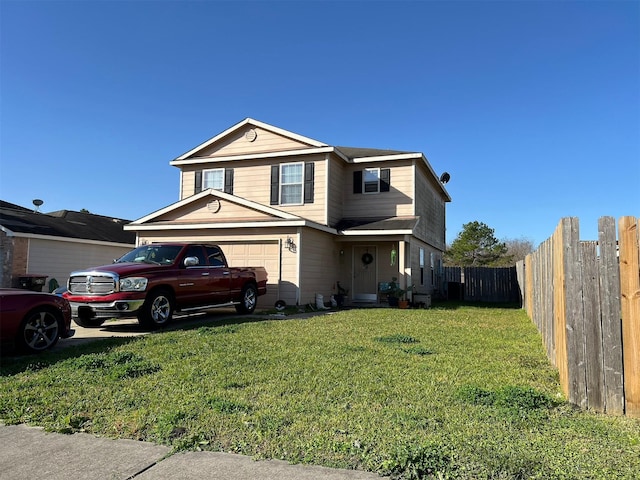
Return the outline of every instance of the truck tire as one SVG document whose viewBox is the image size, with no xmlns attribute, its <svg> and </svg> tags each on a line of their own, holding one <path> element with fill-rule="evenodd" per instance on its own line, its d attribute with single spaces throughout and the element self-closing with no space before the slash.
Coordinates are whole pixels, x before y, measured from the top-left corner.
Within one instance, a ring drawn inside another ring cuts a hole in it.
<svg viewBox="0 0 640 480">
<path fill-rule="evenodd" d="M 252 284 L 248 284 L 243 287 L 240 299 L 240 303 L 235 306 L 237 312 L 241 314 L 248 314 L 252 313 L 255 309 L 257 304 L 257 300 L 258 296 L 256 287 Z"/>
<path fill-rule="evenodd" d="M 166 290 L 163 289 L 150 292 L 140 310 L 138 317 L 139 324 L 145 327 L 154 329 L 163 327 L 170 323 L 174 308 L 172 294 Z"/>
<path fill-rule="evenodd" d="M 76 324 L 82 327 L 87 328 L 97 328 L 101 326 L 105 321 L 107 319 L 98 319 L 78 317 L 73 319 Z"/>
</svg>

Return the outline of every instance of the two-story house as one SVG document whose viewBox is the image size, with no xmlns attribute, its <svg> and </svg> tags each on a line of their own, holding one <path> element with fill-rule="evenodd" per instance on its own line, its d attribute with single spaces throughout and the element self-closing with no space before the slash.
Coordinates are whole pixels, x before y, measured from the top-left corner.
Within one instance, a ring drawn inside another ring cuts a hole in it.
<svg viewBox="0 0 640 480">
<path fill-rule="evenodd" d="M 137 244 L 165 241 L 212 241 L 222 246 L 231 266 L 265 266 L 269 275 L 268 294 L 260 300 L 261 307 L 270 307 L 279 299 L 289 305 L 314 303 L 317 293 L 327 299 L 337 291 L 337 283 L 348 292 L 349 302 L 377 302 L 379 284 L 397 277 L 399 285 L 417 293 L 432 293 L 437 286 L 445 243 L 445 204 L 452 199 L 422 153 L 333 146 L 248 118 L 192 149 L 169 163 L 180 169 L 180 200 L 124 227 L 137 232 Z"/>
</svg>

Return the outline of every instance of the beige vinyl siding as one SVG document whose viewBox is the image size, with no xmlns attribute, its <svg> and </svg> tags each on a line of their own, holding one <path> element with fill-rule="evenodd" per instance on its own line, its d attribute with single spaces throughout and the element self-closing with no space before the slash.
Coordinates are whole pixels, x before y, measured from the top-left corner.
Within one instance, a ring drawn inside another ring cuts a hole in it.
<svg viewBox="0 0 640 480">
<path fill-rule="evenodd" d="M 413 203 L 414 181 L 412 163 L 408 161 L 383 162 L 372 164 L 364 164 L 348 165 L 344 179 L 344 217 L 351 218 L 406 216 L 413 215 Z M 368 194 L 353 194 L 353 171 L 362 170 L 366 168 L 390 168 L 391 183 L 389 192 L 384 192 Z"/>
<path fill-rule="evenodd" d="M 119 258 L 132 249 L 134 245 L 121 247 L 95 243 L 83 243 L 60 240 L 31 239 L 29 241 L 29 254 L 27 268 L 27 273 L 44 275 L 48 277 L 47 282 L 55 278 L 61 287 L 65 285 L 72 271 L 81 270 L 112 263 L 114 259 Z M 49 290 L 43 287 L 43 291 Z"/>
<path fill-rule="evenodd" d="M 139 243 L 178 242 L 208 242 L 220 245 L 225 255 L 229 252 L 228 263 L 232 266 L 264 266 L 268 273 L 267 295 L 259 298 L 258 309 L 265 309 L 272 308 L 278 296 L 289 305 L 295 305 L 297 300 L 297 293 L 299 284 L 298 269 L 299 256 L 296 252 L 291 252 L 285 248 L 280 248 L 280 243 L 284 244 L 288 236 L 297 239 L 295 229 L 272 228 L 266 229 L 259 229 L 251 228 L 234 230 L 227 229 L 213 230 L 157 231 L 149 231 L 141 232 Z M 263 258 L 259 258 L 261 250 L 264 254 Z M 277 254 L 278 262 L 274 262 Z"/>
<path fill-rule="evenodd" d="M 198 153 L 198 157 L 208 156 L 213 157 L 254 154 L 258 153 L 275 152 L 311 148 L 308 145 L 267 130 L 252 125 L 248 125 L 239 131 L 234 132 L 225 138 L 209 146 L 204 150 Z M 256 134 L 255 140 L 249 141 L 244 135 L 253 128 Z"/>
<path fill-rule="evenodd" d="M 268 164 L 263 160 L 251 160 L 231 161 L 213 164 L 192 165 L 183 167 L 182 182 L 182 198 L 188 198 L 194 194 L 195 178 L 195 171 L 210 168 L 234 168 L 234 195 L 249 200 L 287 212 L 313 221 L 322 224 L 326 224 L 326 162 L 323 154 L 303 157 L 287 157 L 279 158 L 277 162 L 272 160 Z M 291 163 L 295 162 L 314 162 L 314 202 L 301 205 L 270 205 L 271 165 L 276 164 Z"/>
<path fill-rule="evenodd" d="M 329 303 L 331 294 L 334 293 L 335 282 L 339 280 L 339 257 L 340 245 L 336 244 L 332 235 L 312 229 L 302 229 L 299 252 L 301 264 L 300 304 L 315 303 L 315 294 L 323 294 L 325 303 Z"/>
<path fill-rule="evenodd" d="M 416 215 L 420 216 L 420 220 L 415 231 L 415 236 L 440 250 L 445 250 L 445 201 L 437 191 L 435 186 L 429 176 L 424 169 L 419 164 L 416 168 L 416 190 L 415 194 L 416 202 Z"/>
<path fill-rule="evenodd" d="M 412 285 L 416 286 L 414 290 L 416 294 L 433 294 L 439 285 L 438 278 L 439 273 L 438 268 L 442 261 L 442 252 L 425 243 L 414 240 L 411 245 L 410 257 L 411 277 Z M 420 259 L 420 251 L 421 247 L 424 251 L 424 267 L 423 278 L 421 278 Z M 433 275 L 432 277 L 431 258 L 432 254 L 434 262 Z"/>
<path fill-rule="evenodd" d="M 333 226 L 342 218 L 344 217 L 343 212 L 344 198 L 345 192 L 344 185 L 345 179 L 347 175 L 345 162 L 341 158 L 331 157 L 328 162 L 328 174 L 327 211 L 328 209 L 327 220 L 328 225 Z M 317 174 L 316 179 L 318 178 Z"/>
<path fill-rule="evenodd" d="M 246 221 L 258 221 L 273 218 L 272 216 L 256 210 L 240 205 L 222 199 L 218 200 L 208 196 L 196 205 L 191 204 L 179 209 L 173 210 L 153 220 L 162 222 L 171 221 L 177 223 L 209 223 L 213 222 Z"/>
</svg>

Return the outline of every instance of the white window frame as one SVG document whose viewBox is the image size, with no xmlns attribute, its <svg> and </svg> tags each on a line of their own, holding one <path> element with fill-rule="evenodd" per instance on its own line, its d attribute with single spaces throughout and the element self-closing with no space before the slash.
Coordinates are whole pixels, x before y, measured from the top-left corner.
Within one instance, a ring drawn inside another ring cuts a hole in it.
<svg viewBox="0 0 640 480">
<path fill-rule="evenodd" d="M 375 194 L 380 193 L 380 183 L 381 179 L 380 172 L 380 168 L 364 168 L 362 176 L 362 190 L 363 194 Z M 367 174 L 374 174 L 375 172 L 376 178 L 376 191 L 367 191 L 367 184 L 373 185 L 374 181 L 367 181 Z"/>
<path fill-rule="evenodd" d="M 224 191 L 225 183 L 225 168 L 218 168 L 216 169 L 207 169 L 202 171 L 202 183 L 201 187 L 203 191 L 210 188 L 215 190 Z M 220 175 L 220 179 L 219 188 L 216 186 L 207 186 L 206 181 L 207 183 L 207 175 L 210 174 L 216 174 L 216 173 Z"/>
<path fill-rule="evenodd" d="M 293 162 L 291 163 L 284 163 L 280 165 L 279 174 L 279 187 L 280 205 L 304 205 L 304 185 L 305 167 L 304 162 Z M 284 187 L 294 186 L 299 185 L 300 191 L 299 199 L 297 201 L 289 202 L 285 202 L 283 192 Z M 298 166 L 300 167 L 300 177 L 299 181 L 291 182 L 285 182 L 284 173 L 285 167 L 289 167 Z"/>
</svg>

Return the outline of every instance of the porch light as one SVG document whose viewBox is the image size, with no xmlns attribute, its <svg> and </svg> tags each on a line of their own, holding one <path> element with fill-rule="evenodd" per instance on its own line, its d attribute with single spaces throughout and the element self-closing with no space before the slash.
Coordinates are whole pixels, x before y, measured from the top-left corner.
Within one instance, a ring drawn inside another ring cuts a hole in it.
<svg viewBox="0 0 640 480">
<path fill-rule="evenodd" d="M 295 253 L 296 251 L 296 245 L 291 237 L 288 236 L 285 243 L 285 247 L 291 252 Z"/>
<path fill-rule="evenodd" d="M 397 256 L 397 252 L 395 248 L 396 247 L 392 248 L 390 258 L 390 265 L 393 266 L 395 265 L 396 260 Z"/>
</svg>

